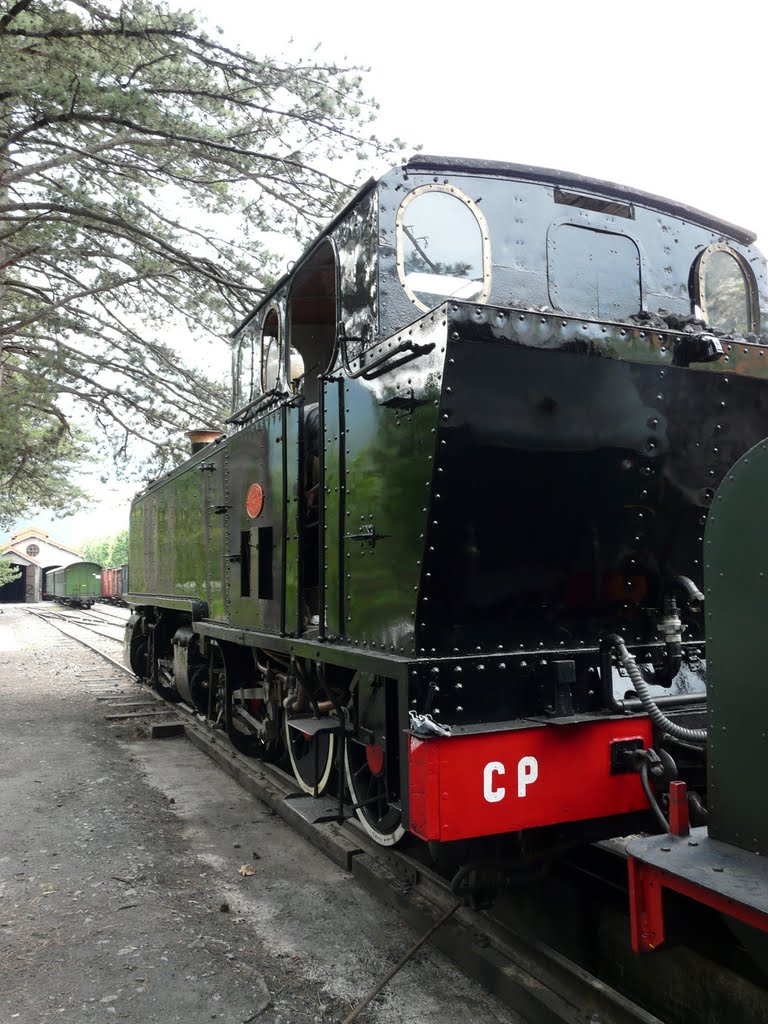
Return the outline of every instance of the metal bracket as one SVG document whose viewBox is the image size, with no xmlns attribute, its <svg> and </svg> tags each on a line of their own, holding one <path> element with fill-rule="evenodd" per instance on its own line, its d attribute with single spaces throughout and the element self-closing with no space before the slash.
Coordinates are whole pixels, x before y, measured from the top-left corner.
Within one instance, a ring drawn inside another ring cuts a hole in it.
<svg viewBox="0 0 768 1024">
<path fill-rule="evenodd" d="M 345 535 L 343 537 L 344 540 L 368 542 L 373 548 L 378 540 L 389 538 L 391 535 L 376 533 L 374 524 L 362 524 L 358 533 Z"/>
<path fill-rule="evenodd" d="M 396 395 L 384 401 L 379 402 L 380 406 L 400 411 L 412 412 L 416 408 L 423 405 L 429 404 L 429 400 L 424 398 L 416 398 L 413 389 L 409 388 L 408 393 L 400 395 Z"/>
</svg>

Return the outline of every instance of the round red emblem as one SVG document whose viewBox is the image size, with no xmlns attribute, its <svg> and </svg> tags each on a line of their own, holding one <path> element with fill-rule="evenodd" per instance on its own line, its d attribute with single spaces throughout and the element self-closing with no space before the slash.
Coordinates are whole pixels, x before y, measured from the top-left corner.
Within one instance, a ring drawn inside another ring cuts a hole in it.
<svg viewBox="0 0 768 1024">
<path fill-rule="evenodd" d="M 249 517 L 256 518 L 261 514 L 263 508 L 264 498 L 264 493 L 261 485 L 255 483 L 249 487 L 246 498 L 246 510 Z"/>
</svg>

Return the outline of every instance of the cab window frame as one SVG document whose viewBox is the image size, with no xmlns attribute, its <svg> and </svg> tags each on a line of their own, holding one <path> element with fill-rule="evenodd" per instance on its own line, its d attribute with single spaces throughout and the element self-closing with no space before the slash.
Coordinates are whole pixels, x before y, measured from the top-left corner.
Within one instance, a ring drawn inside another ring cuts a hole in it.
<svg viewBox="0 0 768 1024">
<path fill-rule="evenodd" d="M 259 383 L 256 368 L 257 357 L 256 350 L 258 333 L 252 324 L 248 325 L 238 333 L 234 340 L 232 359 L 232 397 L 231 408 L 232 414 L 253 401 L 255 386 Z M 249 370 L 249 377 L 248 381 L 243 380 L 247 366 Z M 249 356 L 246 367 L 246 352 Z M 259 355 L 259 377 L 260 375 L 260 353 Z"/>
<path fill-rule="evenodd" d="M 396 267 L 399 280 L 410 301 L 421 311 L 428 312 L 437 307 L 440 303 L 430 306 L 418 297 L 407 281 L 405 269 L 404 242 L 404 222 L 407 211 L 413 202 L 423 195 L 436 192 L 451 195 L 473 214 L 479 231 L 482 249 L 482 268 L 483 274 L 481 291 L 478 296 L 465 300 L 479 305 L 487 303 L 491 292 L 492 267 L 490 230 L 486 219 L 478 204 L 469 196 L 456 186 L 446 182 L 429 182 L 413 188 L 402 200 L 396 214 Z M 445 295 L 441 301 L 450 301 L 453 296 Z"/>
<path fill-rule="evenodd" d="M 698 254 L 691 268 L 690 287 L 690 295 L 694 313 L 701 316 L 712 329 L 721 330 L 727 334 L 760 333 L 760 315 L 757 282 L 748 262 L 743 255 L 726 242 L 717 242 L 709 245 Z M 749 322 L 744 332 L 727 330 L 712 322 L 708 314 L 703 284 L 707 261 L 714 253 L 724 252 L 734 259 L 741 272 L 745 285 L 745 295 Z"/>
<path fill-rule="evenodd" d="M 261 394 L 263 395 L 279 390 L 285 381 L 285 338 L 284 321 L 280 305 L 272 301 L 265 310 L 258 334 L 259 342 L 259 375 L 258 380 Z M 266 356 L 271 345 L 265 345 L 265 338 L 271 339 L 277 337 L 278 350 L 277 365 L 277 374 L 271 387 L 267 386 L 266 367 Z M 266 332 L 269 321 L 273 314 L 277 321 L 277 333 L 267 335 Z"/>
</svg>

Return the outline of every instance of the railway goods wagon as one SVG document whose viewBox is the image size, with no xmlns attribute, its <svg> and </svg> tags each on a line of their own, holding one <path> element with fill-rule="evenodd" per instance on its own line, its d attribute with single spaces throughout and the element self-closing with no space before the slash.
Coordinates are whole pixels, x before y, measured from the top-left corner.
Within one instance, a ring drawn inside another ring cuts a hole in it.
<svg viewBox="0 0 768 1024">
<path fill-rule="evenodd" d="M 125 588 L 124 577 L 127 577 L 127 565 L 122 565 L 115 568 L 106 568 L 102 570 L 101 577 L 101 599 L 103 602 L 120 606 L 124 606 L 125 602 L 124 598 Z"/>
<path fill-rule="evenodd" d="M 46 584 L 47 592 L 56 602 L 79 607 L 89 607 L 102 596 L 102 567 L 96 563 L 84 561 L 75 563 L 46 573 Z"/>
<path fill-rule="evenodd" d="M 115 595 L 115 574 L 116 570 L 112 568 L 103 568 L 101 574 L 101 600 L 107 603 L 113 603 Z"/>
<path fill-rule="evenodd" d="M 702 757 L 680 737 L 704 724 L 706 693 L 703 575 L 704 531 L 717 487 L 736 460 L 768 432 L 765 263 L 750 232 L 683 205 L 616 184 L 529 166 L 421 156 L 365 185 L 233 334 L 233 406 L 226 433 L 201 446 L 187 462 L 136 497 L 131 511 L 126 659 L 161 692 L 193 703 L 245 753 L 287 760 L 301 790 L 318 796 L 334 777 L 349 808 L 378 843 L 395 844 L 406 832 L 469 857 L 524 859 L 551 854 L 568 844 L 650 823 L 649 802 L 675 769 L 690 783 L 693 814 L 705 815 L 706 783 Z"/>
</svg>

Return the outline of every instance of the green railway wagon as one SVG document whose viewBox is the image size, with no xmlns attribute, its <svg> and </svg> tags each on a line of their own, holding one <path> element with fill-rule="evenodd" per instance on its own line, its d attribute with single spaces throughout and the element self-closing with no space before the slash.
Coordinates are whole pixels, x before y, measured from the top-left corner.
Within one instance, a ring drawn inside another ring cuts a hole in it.
<svg viewBox="0 0 768 1024">
<path fill-rule="evenodd" d="M 90 607 L 101 595 L 101 566 L 94 562 L 82 561 L 47 572 L 46 577 L 47 592 L 56 602 L 83 607 Z"/>
</svg>

